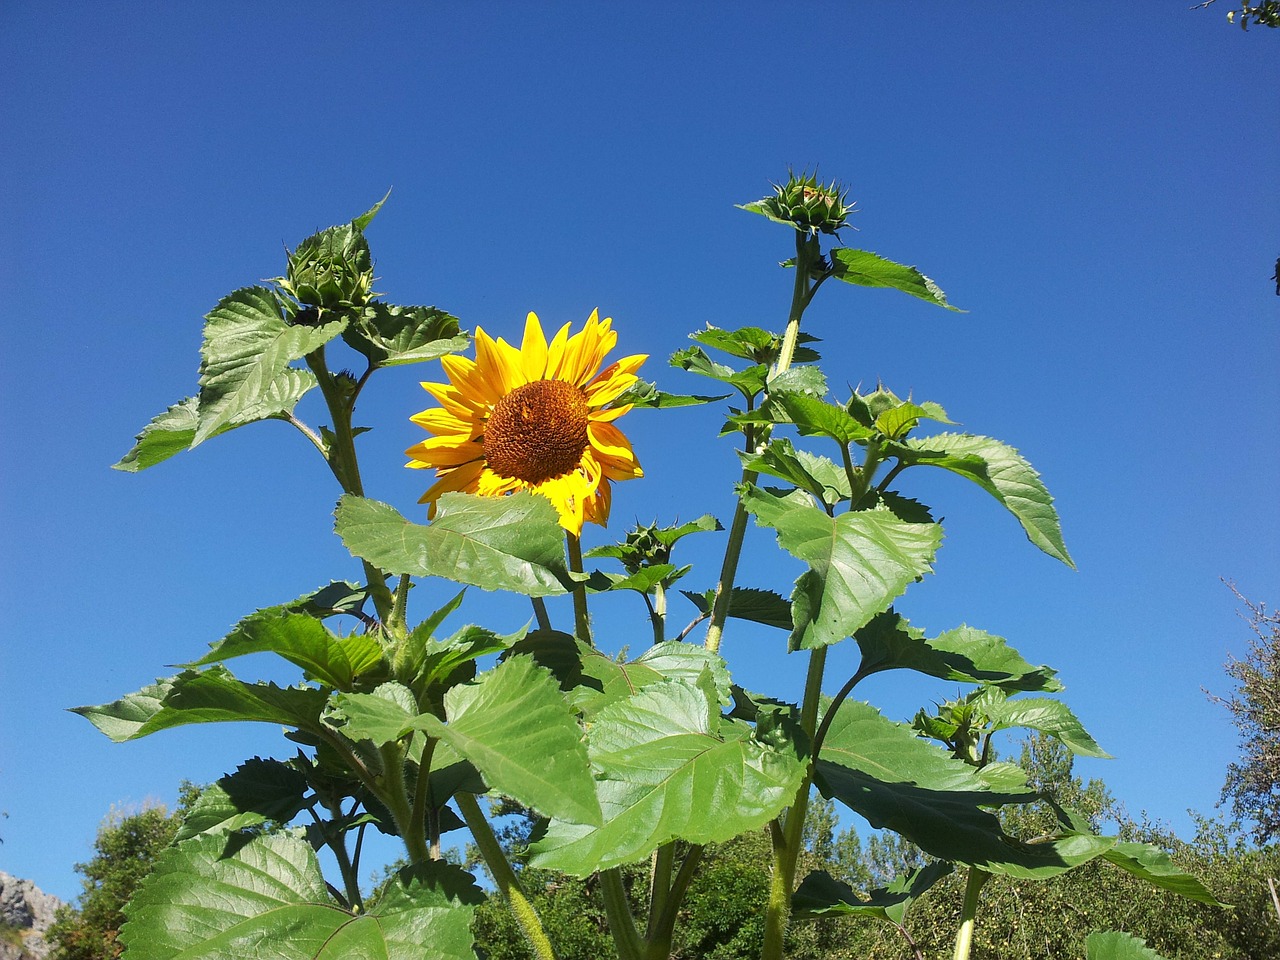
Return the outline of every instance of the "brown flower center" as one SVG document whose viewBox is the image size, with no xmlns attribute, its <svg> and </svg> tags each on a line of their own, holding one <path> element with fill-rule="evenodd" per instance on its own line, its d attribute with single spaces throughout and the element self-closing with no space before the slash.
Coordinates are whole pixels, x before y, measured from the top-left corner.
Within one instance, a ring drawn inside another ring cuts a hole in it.
<svg viewBox="0 0 1280 960">
<path fill-rule="evenodd" d="M 564 475 L 577 467 L 588 444 L 588 406 L 583 393 L 571 384 L 560 380 L 539 380 L 515 389 L 496 404 L 487 422 L 483 442 L 485 458 L 489 467 L 501 476 L 536 484 Z"/>
</svg>

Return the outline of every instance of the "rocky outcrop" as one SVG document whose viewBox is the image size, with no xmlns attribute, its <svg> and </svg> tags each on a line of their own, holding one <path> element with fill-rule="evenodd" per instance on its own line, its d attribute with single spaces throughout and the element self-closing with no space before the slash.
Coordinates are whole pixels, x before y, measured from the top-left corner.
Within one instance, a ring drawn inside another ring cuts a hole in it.
<svg viewBox="0 0 1280 960">
<path fill-rule="evenodd" d="M 53 920 L 56 909 L 62 904 L 58 898 L 43 892 L 30 881 L 16 878 L 0 871 L 0 960 L 43 960 L 51 949 L 44 939 L 44 934 Z"/>
</svg>

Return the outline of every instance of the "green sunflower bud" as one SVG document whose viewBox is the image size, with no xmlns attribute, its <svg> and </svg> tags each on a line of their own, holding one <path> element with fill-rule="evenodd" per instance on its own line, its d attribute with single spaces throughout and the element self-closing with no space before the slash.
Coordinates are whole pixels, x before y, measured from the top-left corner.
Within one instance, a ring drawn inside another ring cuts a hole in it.
<svg viewBox="0 0 1280 960">
<path fill-rule="evenodd" d="M 752 203 L 741 205 L 742 209 L 761 214 L 776 222 L 789 224 L 799 231 L 813 235 L 820 233 L 833 235 L 846 226 L 849 214 L 853 212 L 854 204 L 847 201 L 848 191 L 835 181 L 825 185 L 819 182 L 815 174 L 802 173 L 798 176 L 792 172 L 785 184 L 773 184 L 774 195 Z"/>
<path fill-rule="evenodd" d="M 349 223 L 322 231 L 305 240 L 293 251 L 289 253 L 287 275 L 274 280 L 284 291 L 304 305 L 333 309 L 362 306 L 377 295 L 372 290 L 374 280 L 372 260 L 368 244 L 362 233 Z"/>
</svg>

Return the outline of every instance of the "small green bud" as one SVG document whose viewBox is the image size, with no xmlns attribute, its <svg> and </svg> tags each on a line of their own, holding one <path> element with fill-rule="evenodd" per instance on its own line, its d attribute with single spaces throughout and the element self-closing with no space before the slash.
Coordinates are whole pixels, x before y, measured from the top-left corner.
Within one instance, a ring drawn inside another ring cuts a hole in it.
<svg viewBox="0 0 1280 960">
<path fill-rule="evenodd" d="M 322 231 L 305 240 L 288 255 L 287 275 L 274 280 L 284 291 L 304 305 L 332 309 L 361 307 L 378 294 L 373 293 L 373 265 L 368 245 L 361 232 L 347 224 Z"/>
<path fill-rule="evenodd" d="M 847 202 L 848 191 L 835 181 L 825 185 L 819 182 L 815 174 L 802 173 L 798 176 L 792 172 L 785 184 L 774 184 L 774 196 L 765 198 L 758 202 L 761 211 L 774 220 L 793 224 L 797 230 L 813 235 L 820 233 L 834 235 L 847 225 L 847 218 L 853 211 L 854 204 Z"/>
</svg>

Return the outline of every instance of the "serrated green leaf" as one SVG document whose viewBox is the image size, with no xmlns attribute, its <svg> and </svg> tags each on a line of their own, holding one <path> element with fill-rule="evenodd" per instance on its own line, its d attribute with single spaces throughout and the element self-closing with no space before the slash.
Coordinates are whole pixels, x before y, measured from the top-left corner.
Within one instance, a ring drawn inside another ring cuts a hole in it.
<svg viewBox="0 0 1280 960">
<path fill-rule="evenodd" d="M 355 584 L 345 581 L 331 581 L 329 584 L 284 605 L 280 609 L 290 612 L 303 613 L 321 619 L 339 615 L 359 616 L 369 596 L 368 586 Z"/>
<path fill-rule="evenodd" d="M 654 536 L 667 547 L 671 547 L 680 540 L 689 535 L 699 532 L 713 532 L 722 531 L 723 527 L 715 517 L 709 514 L 705 514 L 693 520 L 685 523 L 658 529 L 654 532 Z"/>
<path fill-rule="evenodd" d="M 937 404 L 918 405 L 908 401 L 881 413 L 875 418 L 875 427 L 889 439 L 898 439 L 904 436 L 917 425 L 920 419 L 930 419 L 950 424 L 954 422 L 947 419 L 945 413 Z"/>
<path fill-rule="evenodd" d="M 470 337 L 461 332 L 458 319 L 444 311 L 429 306 L 401 306 L 376 302 L 367 304 L 343 333 L 344 341 L 379 366 L 403 365 L 435 359 L 448 354 L 463 351 L 470 345 Z"/>
<path fill-rule="evenodd" d="M 309 615 L 289 612 L 277 607 L 259 611 L 241 620 L 225 638 L 211 645 L 210 653 L 186 666 L 199 667 L 250 654 L 266 652 L 274 653 L 303 669 L 308 678 L 340 690 L 350 690 L 358 677 L 377 668 L 383 661 L 382 646 L 370 635 L 356 635 L 340 638 L 327 629 L 322 622 Z"/>
<path fill-rule="evenodd" d="M 248 684 L 237 679 L 223 667 L 217 666 L 201 672 L 188 670 L 108 704 L 72 708 L 72 712 L 82 715 L 115 742 L 136 739 L 164 729 L 195 723 L 251 721 L 272 723 L 317 732 L 320 713 L 327 699 L 324 691 L 307 687 L 282 687 L 263 683 Z"/>
<path fill-rule="evenodd" d="M 825 871 L 814 871 L 807 875 L 791 899 L 795 918 L 801 920 L 825 916 L 855 916 L 873 918 L 901 925 L 912 904 L 939 880 L 953 872 L 953 864 L 943 861 L 935 861 L 896 878 L 885 887 L 872 890 L 864 900 L 845 882 L 835 879 Z"/>
<path fill-rule="evenodd" d="M 490 788 L 548 816 L 561 817 L 585 824 L 600 824 L 602 815 L 595 793 L 582 730 L 551 673 L 525 656 L 515 656 L 484 673 L 473 683 L 454 687 L 445 694 L 446 724 L 430 714 L 418 717 L 414 723 L 432 736 L 443 739 L 479 770 Z"/>
<path fill-rule="evenodd" d="M 266 287 L 248 287 L 230 293 L 206 316 L 198 401 L 198 425 L 190 446 L 198 445 L 224 427 L 260 417 L 257 412 L 275 402 L 270 399 L 281 390 L 280 377 L 296 379 L 285 373 L 290 362 L 298 360 L 341 334 L 347 321 L 337 320 L 316 326 L 288 324 L 275 292 Z M 285 396 L 296 390 L 296 386 L 283 390 Z"/>
<path fill-rule="evenodd" d="M 367 740 L 378 746 L 398 740 L 412 732 L 419 712 L 413 693 L 405 686 L 396 682 L 386 682 L 370 693 L 341 693 L 332 698 L 332 707 L 327 719 L 341 730 L 351 741 Z"/>
<path fill-rule="evenodd" d="M 910 438 L 888 451 L 905 463 L 937 466 L 972 480 L 998 500 L 1016 517 L 1032 543 L 1048 554 L 1074 568 L 1062 537 L 1060 522 L 1051 496 L 1035 470 L 1014 448 L 991 438 L 966 434 L 939 434 L 921 438 Z"/>
<path fill-rule="evenodd" d="M 703 345 L 739 358 L 771 366 L 777 361 L 784 337 L 759 327 L 749 326 L 733 330 L 721 329 L 707 323 L 706 329 L 690 334 L 690 338 Z M 809 343 L 818 342 L 818 338 L 800 333 L 792 357 L 792 363 L 812 363 L 819 359 L 817 352 L 803 345 Z"/>
<path fill-rule="evenodd" d="M 1058 691 L 1063 687 L 1054 677 L 1057 672 L 1046 666 L 1032 666 L 1000 637 L 965 626 L 945 632 L 934 639 L 925 638 L 923 631 L 912 627 L 905 619 L 890 610 L 875 617 L 855 633 L 854 637 L 862 652 L 861 671 L 866 674 L 895 669 L 909 669 L 943 679 L 961 682 L 996 685 L 1007 690 Z"/>
<path fill-rule="evenodd" d="M 553 819 L 544 837 L 533 846 L 533 864 L 581 876 L 643 858 L 673 838 L 699 843 L 718 842 L 759 827 L 777 815 L 792 800 L 806 768 L 805 760 L 794 748 L 782 749 L 756 741 L 748 724 L 721 719 L 709 677 L 692 683 L 684 679 L 665 679 L 646 686 L 631 697 L 609 704 L 597 714 L 591 726 L 589 747 L 605 822 L 599 827 Z M 717 802 L 724 797 L 734 797 L 733 803 Z"/>
<path fill-rule="evenodd" d="M 738 452 L 744 469 L 785 480 L 812 494 L 820 501 L 831 507 L 851 497 L 851 487 L 846 470 L 829 459 L 798 450 L 785 438 L 774 438 L 757 453 Z"/>
<path fill-rule="evenodd" d="M 821 747 L 814 780 L 825 796 L 837 799 L 865 818 L 874 827 L 894 830 L 934 857 L 1020 878 L 1041 879 L 1069 870 L 1105 853 L 1115 845 L 1115 839 L 1072 833 L 1041 843 L 1024 843 L 1004 833 L 997 818 L 986 808 L 1036 800 L 1036 792 L 994 792 L 976 769 L 914 734 L 909 726 L 888 721 L 868 704 L 846 700 L 840 705 Z"/>
<path fill-rule="evenodd" d="M 790 631 L 793 627 L 790 603 L 780 595 L 772 591 L 755 588 L 734 587 L 730 600 L 728 616 Z M 703 614 L 709 614 L 714 603 L 715 590 L 711 589 L 700 595 L 687 591 L 681 591 Z"/>
<path fill-rule="evenodd" d="M 1079 720 L 1064 702 L 1047 698 L 1017 698 L 1007 700 L 987 711 L 989 718 L 994 721 L 996 730 L 1020 727 L 1036 730 L 1053 737 L 1063 743 L 1073 754 L 1103 758 L 1111 758 L 1087 732 Z"/>
<path fill-rule="evenodd" d="M 824 401 L 821 396 L 801 393 L 790 393 L 776 396 L 776 404 L 785 414 L 788 422 L 792 422 L 803 436 L 825 436 L 844 446 L 856 441 L 870 438 L 875 432 L 859 423 L 844 407 Z"/>
<path fill-rule="evenodd" d="M 1166 852 L 1148 843 L 1118 842 L 1102 855 L 1104 859 L 1153 885 L 1198 902 L 1218 907 L 1228 907 L 1232 906 L 1220 901 L 1195 877 L 1183 871 L 1173 864 Z"/>
<path fill-rule="evenodd" d="M 659 390 L 654 382 L 638 381 L 620 395 L 610 406 L 615 407 L 630 405 L 638 409 L 663 409 L 699 405 L 726 399 L 729 395 L 708 396 L 696 395 L 680 395 L 668 393 Z"/>
<path fill-rule="evenodd" d="M 227 833 L 272 821 L 287 823 L 306 807 L 305 798 L 309 788 L 306 777 L 296 768 L 280 761 L 255 757 L 239 766 L 235 772 L 204 788 L 184 818 L 174 842 L 181 842 L 204 833 Z"/>
<path fill-rule="evenodd" d="M 912 266 L 908 266 L 889 260 L 869 251 L 838 247 L 831 251 L 832 276 L 851 284 L 873 287 L 886 287 L 896 289 L 953 311 L 962 312 L 948 303 L 945 295 L 935 282 Z"/>
<path fill-rule="evenodd" d="M 545 596 L 564 592 L 569 578 L 564 557 L 564 535 L 555 510 L 548 499 L 524 492 L 505 497 L 491 498 L 459 494 L 446 494 L 439 499 L 439 514 L 429 526 L 411 523 L 388 504 L 346 494 L 338 503 L 335 530 L 352 553 L 388 573 L 440 577 L 487 590 L 507 590 L 532 596 Z"/>
<path fill-rule="evenodd" d="M 858 630 L 884 609 L 913 582 L 932 570 L 932 561 L 943 535 L 938 524 L 910 524 L 883 510 L 846 513 L 834 518 L 814 506 L 787 501 L 747 484 L 741 500 L 760 525 L 774 528 L 781 546 L 811 568 L 798 579 L 791 598 L 794 626 L 790 640 L 791 649 L 812 649 L 840 641 Z"/>
<path fill-rule="evenodd" d="M 656 564 L 641 569 L 632 574 L 620 574 L 597 571 L 587 583 L 588 589 L 598 592 L 628 589 L 644 594 L 651 593 L 658 584 L 670 585 L 682 578 L 692 567 L 686 566 L 679 569 L 672 564 Z"/>
<path fill-rule="evenodd" d="M 137 472 L 155 465 L 193 446 L 199 423 L 198 398 L 192 397 L 172 406 L 156 417 L 137 435 L 135 445 L 113 468 L 126 472 Z M 301 397 L 317 383 L 309 371 L 285 368 L 268 384 L 256 403 L 249 404 L 232 420 L 224 423 L 209 435 L 215 436 L 252 422 L 283 417 L 291 413 Z"/>
<path fill-rule="evenodd" d="M 1166 960 L 1161 955 L 1147 947 L 1145 940 L 1120 931 L 1094 931 L 1088 935 L 1085 942 L 1086 952 L 1086 960 Z"/>
<path fill-rule="evenodd" d="M 749 400 L 764 390 L 769 370 L 765 364 L 757 364 L 742 370 L 737 370 L 713 360 L 699 347 L 688 347 L 673 354 L 669 360 L 672 366 L 724 383 L 733 387 Z"/>
<path fill-rule="evenodd" d="M 128 918 L 119 935 L 131 960 L 237 960 L 269 956 L 276 960 L 420 960 L 425 944 L 430 944 L 431 957 L 443 960 L 473 960 L 471 925 L 474 909 L 485 897 L 470 876 L 457 867 L 436 860 L 397 872 L 387 883 L 370 912 L 354 916 L 330 897 L 312 847 L 294 835 L 278 834 L 254 838 L 227 857 L 225 837 L 205 835 L 164 852 L 125 910 Z"/>
</svg>

